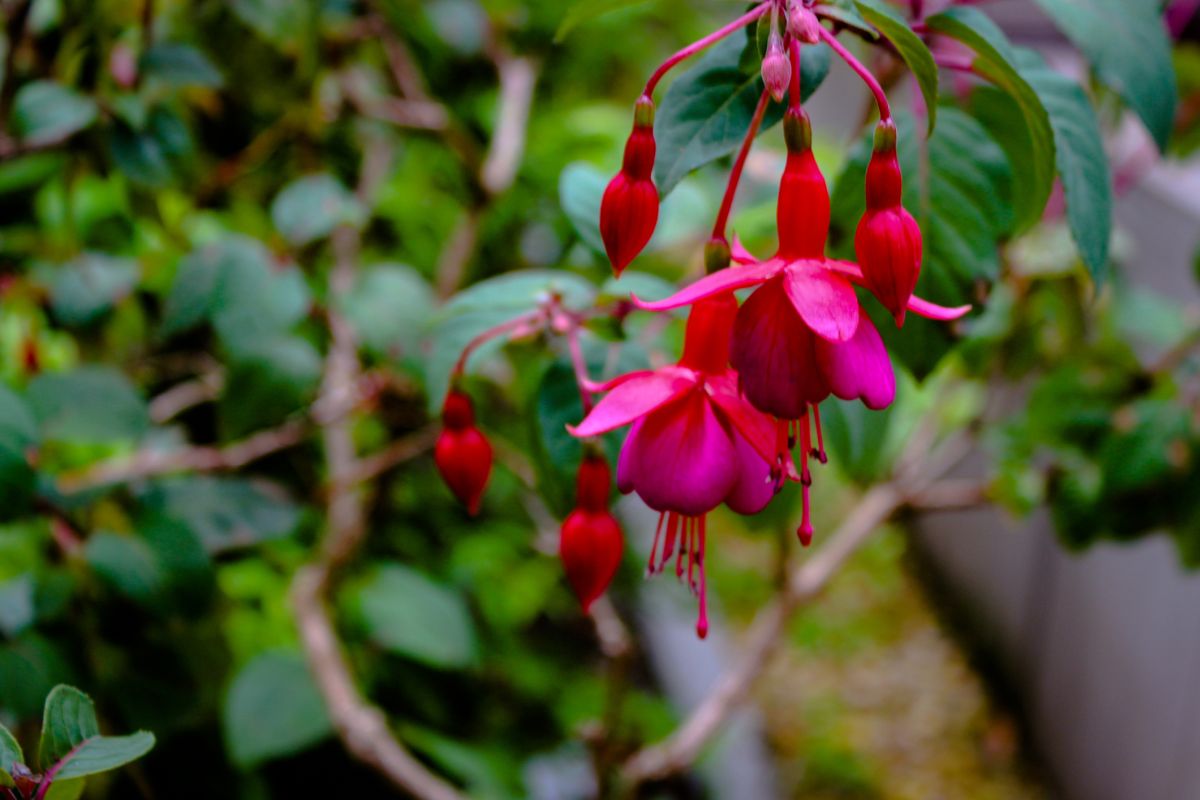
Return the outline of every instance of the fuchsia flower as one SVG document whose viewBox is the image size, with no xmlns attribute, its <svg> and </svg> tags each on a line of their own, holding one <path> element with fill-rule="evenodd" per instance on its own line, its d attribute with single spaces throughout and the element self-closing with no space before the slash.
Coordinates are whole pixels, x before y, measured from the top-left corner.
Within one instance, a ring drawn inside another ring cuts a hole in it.
<svg viewBox="0 0 1200 800">
<path fill-rule="evenodd" d="M 676 555 L 676 574 L 682 577 L 686 552 L 688 580 L 701 599 L 697 635 L 707 635 L 704 560 L 707 513 L 722 503 L 741 514 L 760 512 L 782 485 L 784 466 L 777 459 L 775 422 L 752 406 L 738 394 L 736 377 L 728 365 L 729 344 L 737 303 L 730 293 L 710 295 L 694 305 L 688 320 L 683 355 L 677 365 L 624 375 L 597 389 L 609 392 L 571 433 L 581 437 L 595 436 L 631 424 L 618 465 L 618 488 L 625 493 L 635 491 L 650 507 L 662 513 L 650 559 L 650 572 L 661 572 L 672 555 Z"/>
<path fill-rule="evenodd" d="M 600 214 L 600 233 L 615 274 L 619 276 L 622 271 L 641 251 L 649 241 L 656 226 L 659 209 L 659 198 L 652 177 L 656 148 L 653 132 L 654 105 L 648 96 L 644 96 L 636 103 L 634 126 L 626 144 L 622 169 L 609 183 L 602 199 Z"/>
<path fill-rule="evenodd" d="M 475 425 L 473 408 L 469 396 L 459 390 L 451 389 L 445 399 L 442 413 L 443 429 L 435 445 L 434 459 L 443 480 L 472 516 L 478 513 L 483 493 L 490 475 L 492 464 L 492 449 L 488 441 Z"/>
<path fill-rule="evenodd" d="M 906 306 L 914 291 L 919 275 L 922 258 L 922 235 L 917 222 L 902 205 L 902 177 L 896 151 L 896 130 L 894 122 L 888 120 L 879 122 L 876 130 L 874 150 L 866 174 L 866 211 L 858 226 L 855 239 L 855 250 L 868 288 L 895 317 L 898 326 L 903 324 Z"/>
<path fill-rule="evenodd" d="M 563 522 L 560 535 L 560 556 L 570 583 L 586 614 L 594 601 L 608 588 L 620 564 L 623 548 L 623 538 L 620 526 L 608 509 L 611 480 L 609 467 L 603 457 L 592 454 L 584 457 L 577 476 L 577 506 Z"/>
</svg>

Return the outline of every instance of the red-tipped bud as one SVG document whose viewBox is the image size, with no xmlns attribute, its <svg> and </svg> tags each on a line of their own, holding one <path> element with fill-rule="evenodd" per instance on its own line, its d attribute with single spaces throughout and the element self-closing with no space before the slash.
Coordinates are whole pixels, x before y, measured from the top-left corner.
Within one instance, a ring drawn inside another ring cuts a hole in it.
<svg viewBox="0 0 1200 800">
<path fill-rule="evenodd" d="M 442 417 L 444 427 L 435 445 L 434 459 L 442 478 L 455 496 L 465 505 L 472 516 L 478 513 L 481 501 L 492 468 L 492 448 L 487 440 L 474 424 L 474 415 L 470 398 L 460 391 L 453 389 L 447 395 L 443 408 Z"/>
<path fill-rule="evenodd" d="M 761 65 L 761 75 L 767 89 L 776 102 L 780 102 L 786 93 L 790 83 L 792 71 L 790 60 L 785 52 L 781 38 L 776 31 L 772 29 Z"/>
<path fill-rule="evenodd" d="M 784 120 L 785 139 L 789 153 L 780 186 L 777 207 L 777 225 L 779 241 L 779 255 L 784 258 L 823 258 L 830 220 L 830 200 L 826 183 L 813 155 L 811 144 L 811 127 L 806 114 L 801 110 L 788 110 Z"/>
<path fill-rule="evenodd" d="M 605 460 L 597 455 L 586 455 L 581 465 L 577 482 L 577 506 L 562 524 L 560 540 L 560 554 L 569 582 L 586 614 L 592 603 L 608 588 L 619 566 L 623 550 L 623 536 L 619 525 L 608 509 L 608 500 L 611 489 L 610 470 Z"/>
<path fill-rule="evenodd" d="M 896 151 L 896 129 L 890 119 L 879 123 L 876 132 L 875 149 L 868 167 L 866 179 L 866 211 L 858 226 L 855 239 L 856 254 L 868 288 L 893 315 L 898 325 L 903 325 L 906 308 L 918 280 L 922 259 L 922 235 L 916 220 L 901 204 L 902 192 L 902 179 Z"/>
<path fill-rule="evenodd" d="M 652 176 L 655 154 L 655 142 L 653 132 L 654 104 L 648 97 L 642 97 L 636 105 L 634 127 L 626 144 L 622 169 L 610 182 L 603 196 L 600 214 L 600 230 L 607 254 L 617 276 L 637 256 L 649 241 L 656 226 L 659 209 L 659 198 Z"/>
<path fill-rule="evenodd" d="M 789 12 L 788 19 L 788 32 L 801 43 L 814 44 L 820 40 L 820 22 L 814 13 L 801 2 L 794 2 Z"/>
</svg>

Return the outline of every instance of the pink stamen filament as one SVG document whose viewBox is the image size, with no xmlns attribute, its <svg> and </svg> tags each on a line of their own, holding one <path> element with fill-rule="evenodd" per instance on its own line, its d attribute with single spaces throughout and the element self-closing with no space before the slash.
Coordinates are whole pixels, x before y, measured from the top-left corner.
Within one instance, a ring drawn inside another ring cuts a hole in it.
<svg viewBox="0 0 1200 800">
<path fill-rule="evenodd" d="M 698 637 L 702 639 L 706 637 L 708 629 L 706 590 L 706 580 L 704 564 L 704 558 L 706 543 L 706 519 L 702 516 L 699 521 L 697 565 L 699 569 L 699 609 L 696 629 Z"/>
<path fill-rule="evenodd" d="M 801 457 L 802 461 L 801 480 L 806 486 L 811 484 L 812 480 L 811 474 L 808 463 L 811 451 L 811 436 L 807 411 L 798 422 L 800 429 Z"/>
<path fill-rule="evenodd" d="M 744 165 L 765 113 L 770 95 L 768 90 L 764 89 L 753 116 L 749 127 L 733 166 L 718 215 L 713 227 L 712 238 L 726 241 L 726 227 L 734 198 Z"/>
<path fill-rule="evenodd" d="M 812 411 L 817 440 L 817 450 L 815 454 L 818 460 L 824 465 L 828 460 L 823 441 L 823 435 L 820 418 L 819 406 L 813 404 Z"/>
<path fill-rule="evenodd" d="M 648 577 L 655 574 L 655 556 L 659 546 L 660 539 L 664 526 L 667 515 L 665 513 L 660 514 L 648 560 L 646 575 Z"/>
<path fill-rule="evenodd" d="M 878 106 L 881 120 L 889 120 L 891 116 L 890 106 L 881 85 L 871 72 L 837 40 L 836 36 L 821 25 L 820 34 L 822 38 L 851 68 L 859 76 L 872 92 Z"/>
<path fill-rule="evenodd" d="M 659 66 L 649 79 L 643 92 L 644 96 L 651 98 L 658 83 L 667 72 L 680 62 L 754 21 L 772 8 L 774 4 L 773 0 L 767 0 L 758 6 L 725 26 L 681 49 L 670 57 Z"/>
</svg>

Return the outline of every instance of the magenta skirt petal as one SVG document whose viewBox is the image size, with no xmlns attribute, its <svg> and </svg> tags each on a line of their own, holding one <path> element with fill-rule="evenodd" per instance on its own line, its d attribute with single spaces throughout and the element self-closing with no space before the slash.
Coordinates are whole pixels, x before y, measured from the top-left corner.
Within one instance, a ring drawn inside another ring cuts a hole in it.
<svg viewBox="0 0 1200 800">
<path fill-rule="evenodd" d="M 888 354 L 880 336 L 867 314 L 862 312 L 858 330 L 850 341 L 837 343 L 818 340 L 816 350 L 820 368 L 834 394 L 843 400 L 861 399 L 868 408 L 879 410 L 886 407 L 894 400 L 896 387 L 894 374 Z"/>
<path fill-rule="evenodd" d="M 628 424 L 677 398 L 697 385 L 697 375 L 689 369 L 676 367 L 667 367 L 653 372 L 645 372 L 616 385 L 592 410 L 578 426 L 568 428 L 573 435 L 581 437 L 598 435 Z"/>
<path fill-rule="evenodd" d="M 785 273 L 784 287 L 790 300 L 796 311 L 813 332 L 830 341 L 846 341 L 853 336 L 858 326 L 859 303 L 852 284 L 840 274 L 825 267 L 823 263 L 810 260 L 799 260 L 791 263 Z"/>
<path fill-rule="evenodd" d="M 780 277 L 768 282 L 753 293 L 742 306 L 736 318 L 731 349 L 731 362 L 738 374 L 741 391 L 755 408 L 783 419 L 796 419 L 803 414 L 807 403 L 820 402 L 830 393 L 817 366 L 814 348 L 816 338 L 797 314 L 783 287 L 784 278 Z"/>
<path fill-rule="evenodd" d="M 774 259 L 764 262 L 758 262 L 722 269 L 693 283 L 665 299 L 652 302 L 643 301 L 635 296 L 631 297 L 634 305 L 645 310 L 659 311 L 677 308 L 694 303 L 705 298 L 761 283 L 780 271 L 782 264 Z"/>
<path fill-rule="evenodd" d="M 628 485 L 652 508 L 661 511 L 674 511 L 688 516 L 704 514 L 719 505 L 731 491 L 737 479 L 736 451 L 731 436 L 718 417 L 707 395 L 701 391 L 694 391 L 647 416 L 632 429 L 624 444 L 618 467 L 618 484 L 623 490 Z"/>
<path fill-rule="evenodd" d="M 761 457 L 753 446 L 740 436 L 735 436 L 734 440 L 738 465 L 737 474 L 737 481 L 725 501 L 729 508 L 740 514 L 751 515 L 758 513 L 768 504 L 775 494 L 775 481 L 771 479 L 769 463 Z"/>
</svg>

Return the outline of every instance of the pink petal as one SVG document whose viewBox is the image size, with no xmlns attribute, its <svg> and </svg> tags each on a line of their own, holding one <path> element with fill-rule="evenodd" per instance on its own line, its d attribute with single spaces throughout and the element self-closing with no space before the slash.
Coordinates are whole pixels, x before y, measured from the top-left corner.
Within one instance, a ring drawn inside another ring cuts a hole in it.
<svg viewBox="0 0 1200 800">
<path fill-rule="evenodd" d="M 788 296 L 797 311 L 809 328 L 823 338 L 832 341 L 845 341 L 853 336 L 858 326 L 859 304 L 852 285 L 844 277 L 825 267 L 823 263 L 811 260 L 800 260 L 789 263 L 784 284 Z"/>
<path fill-rule="evenodd" d="M 796 419 L 803 414 L 807 403 L 821 402 L 830 392 L 817 366 L 814 343 L 817 339 L 797 313 L 783 287 L 786 279 L 780 276 L 759 287 L 743 304 L 736 317 L 731 347 L 731 362 L 738 374 L 741 391 L 755 408 L 783 419 Z"/>
<path fill-rule="evenodd" d="M 895 397 L 895 378 L 887 351 L 876 329 L 865 312 L 861 314 L 859 327 L 853 338 L 846 342 L 837 343 L 818 340 L 816 350 L 818 363 L 834 394 L 845 401 L 861 398 L 866 407 L 877 410 L 889 406 Z"/>
<path fill-rule="evenodd" d="M 963 316 L 971 310 L 972 306 L 970 304 L 957 307 L 946 307 L 936 304 L 913 295 L 909 300 L 907 305 L 908 309 L 921 316 L 931 319 L 942 321 L 949 321 L 957 319 Z"/>
<path fill-rule="evenodd" d="M 824 263 L 827 268 L 837 272 L 853 282 L 863 284 L 865 279 L 861 269 L 857 263 L 848 261 L 833 259 L 827 259 Z"/>
<path fill-rule="evenodd" d="M 737 465 L 737 481 L 725 500 L 726 504 L 737 513 L 745 515 L 752 515 L 761 511 L 775 495 L 775 484 L 770 475 L 770 466 L 748 442 L 739 436 L 734 437 Z"/>
<path fill-rule="evenodd" d="M 719 420 L 705 392 L 695 391 L 645 417 L 626 439 L 618 469 L 618 486 L 631 486 L 650 507 L 660 511 L 674 511 L 688 516 L 704 514 L 719 505 L 731 491 L 738 477 L 736 453 L 731 435 Z"/>
<path fill-rule="evenodd" d="M 745 248 L 737 234 L 734 234 L 731 249 L 731 257 L 734 262 L 740 264 L 745 264 L 758 263 L 759 259 L 757 258 Z"/>
<path fill-rule="evenodd" d="M 623 494 L 629 494 L 634 490 L 638 477 L 638 462 L 634 459 L 635 443 L 645 420 L 644 416 L 632 424 L 619 454 L 617 468 L 617 488 Z"/>
<path fill-rule="evenodd" d="M 642 309 L 654 311 L 668 310 L 691 304 L 707 297 L 761 283 L 771 277 L 782 268 L 782 264 L 774 259 L 768 261 L 723 269 L 699 280 L 669 297 L 659 301 L 646 302 L 632 295 L 633 304 Z"/>
<path fill-rule="evenodd" d="M 696 385 L 697 377 L 692 371 L 675 367 L 669 367 L 652 372 L 645 372 L 618 385 L 598 403 L 578 426 L 566 426 L 572 434 L 579 437 L 595 436 L 630 423 L 672 401 Z"/>
<path fill-rule="evenodd" d="M 752 405 L 740 394 L 737 383 L 738 379 L 737 374 L 731 369 L 721 375 L 711 375 L 706 378 L 710 396 L 739 437 L 746 440 L 758 453 L 761 457 L 769 462 L 774 460 L 776 454 L 777 424 L 775 419 L 760 411 Z"/>
</svg>

